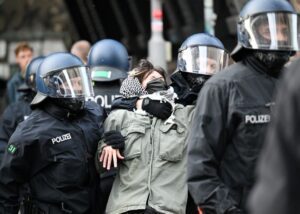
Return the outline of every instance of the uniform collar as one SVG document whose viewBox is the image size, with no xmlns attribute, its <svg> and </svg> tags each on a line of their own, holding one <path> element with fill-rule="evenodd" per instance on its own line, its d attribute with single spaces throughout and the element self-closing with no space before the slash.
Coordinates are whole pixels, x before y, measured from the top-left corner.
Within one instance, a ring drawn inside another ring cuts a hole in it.
<svg viewBox="0 0 300 214">
<path fill-rule="evenodd" d="M 42 108 L 43 108 L 45 112 L 46 112 L 57 119 L 62 120 L 70 120 L 75 119 L 80 117 L 81 113 L 77 114 L 71 112 L 66 109 L 63 108 L 58 106 L 55 104 L 46 100 Z"/>
<path fill-rule="evenodd" d="M 243 62 L 245 63 L 245 65 L 249 67 L 253 70 L 260 73 L 264 74 L 268 76 L 270 76 L 274 78 L 278 78 L 279 77 L 281 72 L 272 72 L 261 62 L 256 58 L 253 55 L 249 54 L 247 56 Z"/>
</svg>

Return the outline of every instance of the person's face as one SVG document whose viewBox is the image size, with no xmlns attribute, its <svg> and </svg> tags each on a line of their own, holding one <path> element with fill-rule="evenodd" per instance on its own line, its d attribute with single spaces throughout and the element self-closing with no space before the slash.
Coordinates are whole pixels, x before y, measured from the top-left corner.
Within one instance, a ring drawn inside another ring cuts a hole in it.
<svg viewBox="0 0 300 214">
<path fill-rule="evenodd" d="M 288 26 L 286 24 L 282 23 L 277 23 L 276 28 L 276 32 L 277 40 L 280 42 L 284 42 L 288 40 Z M 258 31 L 260 35 L 264 38 L 268 40 L 271 40 L 271 36 L 270 32 L 269 25 L 265 23 L 260 25 Z"/>
<path fill-rule="evenodd" d="M 82 84 L 81 77 L 75 77 L 70 79 L 71 86 L 69 85 L 67 81 L 66 81 L 59 85 L 60 89 L 62 95 L 71 95 L 72 93 L 72 91 L 76 93 L 74 94 L 81 95 L 83 92 L 83 88 Z"/>
<path fill-rule="evenodd" d="M 16 56 L 16 61 L 19 65 L 22 73 L 24 73 L 26 69 L 27 64 L 29 63 L 32 58 L 33 53 L 32 52 L 32 51 L 28 49 L 23 49 L 25 50 L 21 50 Z"/>
<path fill-rule="evenodd" d="M 164 79 L 162 75 L 156 71 L 153 71 L 152 73 L 145 77 L 142 81 L 142 87 L 145 89 L 147 85 L 148 82 L 155 79 L 160 79 L 164 81 Z"/>
<path fill-rule="evenodd" d="M 199 63 L 200 70 L 204 70 L 206 75 L 213 75 L 216 71 L 217 67 L 217 63 L 216 60 L 209 58 L 200 58 L 198 63 Z M 203 64 L 203 68 L 202 66 Z"/>
</svg>

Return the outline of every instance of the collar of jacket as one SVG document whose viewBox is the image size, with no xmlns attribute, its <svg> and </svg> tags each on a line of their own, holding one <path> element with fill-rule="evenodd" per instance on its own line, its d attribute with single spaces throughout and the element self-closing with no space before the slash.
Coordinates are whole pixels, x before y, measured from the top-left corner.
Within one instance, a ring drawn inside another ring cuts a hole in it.
<svg viewBox="0 0 300 214">
<path fill-rule="evenodd" d="M 272 72 L 256 58 L 252 55 L 251 54 L 247 55 L 243 61 L 243 62 L 246 66 L 251 68 L 253 70 L 260 73 L 264 74 L 268 76 L 270 76 L 274 78 L 278 78 L 280 76 L 281 72 Z"/>
<path fill-rule="evenodd" d="M 188 83 L 185 79 L 181 74 L 180 71 L 174 71 L 177 72 L 172 75 L 171 76 L 171 81 L 172 81 L 171 85 L 174 89 L 175 92 L 178 96 L 178 100 L 174 101 L 177 103 L 179 103 L 185 105 L 190 105 L 194 104 L 196 99 L 197 99 L 199 91 L 195 92 L 190 88 L 190 87 Z"/>
<path fill-rule="evenodd" d="M 71 120 L 79 118 L 82 113 L 83 112 L 80 112 L 77 114 L 71 112 L 66 109 L 63 108 L 47 100 L 44 104 L 42 108 L 49 114 L 57 119 L 62 120 Z"/>
</svg>

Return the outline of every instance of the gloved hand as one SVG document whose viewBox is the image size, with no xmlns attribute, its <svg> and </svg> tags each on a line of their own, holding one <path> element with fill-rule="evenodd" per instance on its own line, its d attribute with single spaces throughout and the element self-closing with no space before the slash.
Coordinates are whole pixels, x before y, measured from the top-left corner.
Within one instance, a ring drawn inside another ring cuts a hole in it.
<svg viewBox="0 0 300 214">
<path fill-rule="evenodd" d="M 112 130 L 104 133 L 103 138 L 104 143 L 105 143 L 115 149 L 123 149 L 125 145 L 125 139 L 119 131 Z"/>
<path fill-rule="evenodd" d="M 144 98 L 142 102 L 142 109 L 149 113 L 150 114 L 156 117 L 164 120 L 168 118 L 172 113 L 172 106 L 170 103 L 166 102 L 161 102 L 157 100 L 152 100 L 149 98 Z"/>
</svg>

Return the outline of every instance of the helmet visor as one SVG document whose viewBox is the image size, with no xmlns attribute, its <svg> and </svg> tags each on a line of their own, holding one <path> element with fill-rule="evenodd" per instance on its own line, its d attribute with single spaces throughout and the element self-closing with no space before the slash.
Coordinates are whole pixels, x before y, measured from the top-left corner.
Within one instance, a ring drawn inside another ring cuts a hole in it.
<svg viewBox="0 0 300 214">
<path fill-rule="evenodd" d="M 245 31 L 249 36 L 249 44 L 245 46 L 246 48 L 268 50 L 296 51 L 299 49 L 298 39 L 299 29 L 299 16 L 296 14 L 288 13 L 284 13 L 273 13 L 259 14 L 255 16 L 248 17 L 244 22 Z"/>
<path fill-rule="evenodd" d="M 229 60 L 229 55 L 225 50 L 214 47 L 206 46 L 193 46 L 186 49 L 185 49 L 178 54 L 178 64 L 180 65 L 178 69 L 183 72 L 187 72 L 206 75 L 212 75 L 223 69 L 227 66 L 228 66 Z"/>
<path fill-rule="evenodd" d="M 49 95 L 55 98 L 72 98 L 87 97 L 91 97 L 94 95 L 92 86 L 91 77 L 89 70 L 85 67 L 72 67 L 74 68 L 69 68 L 58 71 L 53 72 L 49 75 L 43 78 L 44 81 L 50 92 Z"/>
</svg>

